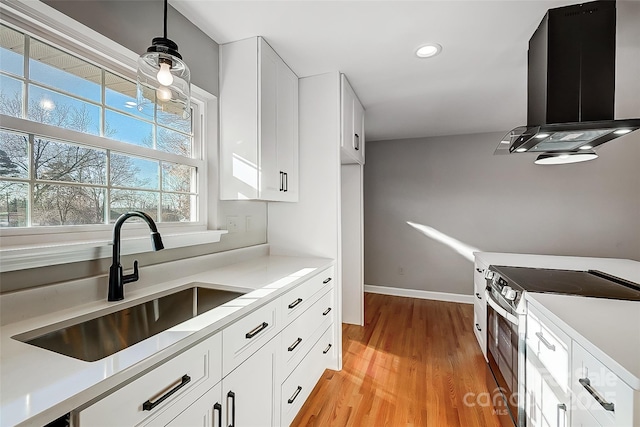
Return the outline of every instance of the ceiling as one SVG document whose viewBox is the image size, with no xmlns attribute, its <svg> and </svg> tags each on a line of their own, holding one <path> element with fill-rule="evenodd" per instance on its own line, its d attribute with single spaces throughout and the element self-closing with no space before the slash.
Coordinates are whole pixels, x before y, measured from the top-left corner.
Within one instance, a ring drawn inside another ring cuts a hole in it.
<svg viewBox="0 0 640 427">
<path fill-rule="evenodd" d="M 345 1 L 341 0 L 307 1 L 227 1 L 171 0 L 170 4 L 220 44 L 255 36 L 263 36 L 300 78 L 333 71 L 345 73 L 366 110 L 365 128 L 368 141 L 501 131 L 505 131 L 526 123 L 526 64 L 528 40 L 549 8 L 575 3 L 577 1 L 479 1 Z M 431 42 L 443 45 L 441 55 L 421 60 L 414 53 L 419 46 Z"/>
</svg>

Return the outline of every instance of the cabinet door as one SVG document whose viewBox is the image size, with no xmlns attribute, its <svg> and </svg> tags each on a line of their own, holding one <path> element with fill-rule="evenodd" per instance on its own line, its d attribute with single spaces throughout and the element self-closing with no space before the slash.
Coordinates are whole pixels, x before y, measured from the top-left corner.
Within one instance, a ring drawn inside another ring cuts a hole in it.
<svg viewBox="0 0 640 427">
<path fill-rule="evenodd" d="M 222 421 L 223 419 L 222 413 L 221 384 L 219 383 L 211 389 L 192 404 L 175 418 L 165 425 L 168 427 L 212 427 L 223 427 Z M 156 422 L 155 425 L 161 425 L 161 423 Z"/>
<path fill-rule="evenodd" d="M 341 149 L 352 155 L 353 147 L 353 143 L 354 123 L 353 119 L 354 103 L 354 94 L 345 76 L 341 75 L 341 94 L 342 128 Z"/>
<path fill-rule="evenodd" d="M 279 200 L 282 187 L 282 175 L 283 171 L 278 168 L 278 133 L 277 125 L 278 103 L 278 70 L 281 60 L 266 42 L 260 38 L 260 86 L 259 90 L 260 102 L 259 118 L 260 140 L 259 147 L 260 153 L 259 178 L 259 190 L 261 199 Z"/>
<path fill-rule="evenodd" d="M 274 410 L 276 395 L 274 384 L 276 348 L 278 340 L 271 340 L 223 379 L 222 386 L 225 412 L 224 421 L 226 426 L 241 427 L 267 427 L 276 425 L 275 414 Z"/>
<path fill-rule="evenodd" d="M 359 164 L 364 164 L 364 147 L 365 143 L 364 130 L 364 109 L 360 102 L 354 94 L 354 98 L 353 129 L 353 137 L 352 141 L 354 153 Z"/>
<path fill-rule="evenodd" d="M 298 78 L 283 61 L 278 64 L 277 85 L 277 113 L 276 122 L 277 144 L 277 158 L 278 170 L 284 174 L 279 200 L 286 201 L 298 201 Z"/>
</svg>

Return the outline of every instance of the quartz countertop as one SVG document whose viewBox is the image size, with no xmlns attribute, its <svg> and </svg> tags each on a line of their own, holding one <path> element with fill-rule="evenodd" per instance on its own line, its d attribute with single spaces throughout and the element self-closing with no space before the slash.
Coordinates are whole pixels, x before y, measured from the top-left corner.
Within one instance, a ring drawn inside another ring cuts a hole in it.
<svg viewBox="0 0 640 427">
<path fill-rule="evenodd" d="M 333 264 L 332 259 L 303 257 L 261 256 L 250 260 L 209 270 L 164 282 L 159 278 L 154 285 L 126 293 L 124 302 L 110 303 L 104 299 L 4 325 L 0 329 L 0 382 L 2 386 L 0 397 L 0 426 L 29 425 L 45 424 L 104 394 L 120 384 L 153 368 L 180 352 L 196 344 L 256 308 L 265 304 Z M 70 319 L 94 317 L 95 313 L 116 311 L 156 295 L 188 287 L 192 283 L 222 289 L 247 291 L 245 295 L 202 314 L 112 355 L 94 362 L 81 361 L 18 341 L 13 336 Z M 153 276 L 153 269 L 148 269 L 144 274 Z M 175 265 L 180 269 L 180 260 Z"/>
</svg>

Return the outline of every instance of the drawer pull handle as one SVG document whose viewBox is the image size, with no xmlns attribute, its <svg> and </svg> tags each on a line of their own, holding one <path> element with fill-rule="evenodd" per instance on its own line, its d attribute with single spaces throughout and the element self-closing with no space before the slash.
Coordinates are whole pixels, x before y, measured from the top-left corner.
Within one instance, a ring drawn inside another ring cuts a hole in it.
<svg viewBox="0 0 640 427">
<path fill-rule="evenodd" d="M 290 346 L 288 347 L 288 351 L 290 352 L 294 350 L 302 341 L 302 338 L 298 337 L 294 343 Z"/>
<path fill-rule="evenodd" d="M 541 332 L 536 332 L 535 334 L 538 338 L 549 350 L 554 351 L 556 350 L 555 345 L 549 343 Z"/>
<path fill-rule="evenodd" d="M 327 284 L 328 283 L 333 279 L 330 277 L 328 278 L 323 281 L 323 284 Z"/>
<path fill-rule="evenodd" d="M 330 307 L 328 307 L 327 310 L 326 309 L 323 313 L 323 316 L 325 316 L 333 309 Z"/>
<path fill-rule="evenodd" d="M 481 274 L 484 273 L 485 270 L 480 268 L 476 268 L 476 271 Z"/>
<path fill-rule="evenodd" d="M 479 325 L 480 324 L 476 323 L 475 326 L 477 330 L 481 332 L 482 330 Z"/>
<path fill-rule="evenodd" d="M 298 396 L 302 389 L 301 385 L 300 387 L 299 385 L 296 390 L 292 396 L 288 400 L 288 404 L 292 404 Z"/>
<path fill-rule="evenodd" d="M 232 390 L 227 393 L 227 424 L 231 427 L 235 427 L 235 394 Z M 231 410 L 229 410 L 229 399 L 231 399 Z M 229 423 L 229 415 L 231 415 L 231 423 Z"/>
<path fill-rule="evenodd" d="M 476 297 L 481 300 L 482 298 L 480 293 L 475 293 Z"/>
<path fill-rule="evenodd" d="M 560 427 L 561 423 L 560 422 L 561 418 L 563 421 L 562 425 L 566 427 L 566 414 L 567 408 L 566 404 L 562 403 L 557 405 L 557 426 Z M 564 413 L 564 416 L 561 417 L 560 413 L 561 409 Z"/>
<path fill-rule="evenodd" d="M 179 390 L 186 385 L 191 381 L 191 377 L 187 375 L 184 375 L 178 384 L 162 396 L 153 402 L 149 400 L 145 401 L 142 406 L 144 411 L 149 411 L 153 410 L 153 409 Z"/>
<path fill-rule="evenodd" d="M 614 412 L 614 403 L 608 402 L 591 386 L 589 378 L 579 378 L 579 382 L 605 410 L 609 411 Z"/>
<path fill-rule="evenodd" d="M 217 410 L 218 414 L 218 427 L 222 427 L 222 405 L 218 402 L 216 402 L 213 407 L 213 410 L 214 414 Z"/>
<path fill-rule="evenodd" d="M 250 339 L 254 337 L 259 333 L 265 329 L 269 326 L 268 323 L 264 322 L 263 323 L 252 330 L 245 335 L 247 339 Z"/>
<path fill-rule="evenodd" d="M 295 308 L 295 307 L 303 301 L 303 299 L 299 298 L 293 302 L 288 305 L 288 308 L 291 309 Z"/>
<path fill-rule="evenodd" d="M 328 353 L 332 346 L 332 344 L 328 344 L 327 348 L 323 351 L 323 354 L 327 354 Z"/>
</svg>

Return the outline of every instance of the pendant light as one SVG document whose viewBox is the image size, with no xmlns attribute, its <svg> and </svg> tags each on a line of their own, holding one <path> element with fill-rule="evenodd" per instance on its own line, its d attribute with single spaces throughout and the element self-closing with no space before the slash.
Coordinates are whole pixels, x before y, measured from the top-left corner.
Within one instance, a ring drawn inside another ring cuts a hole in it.
<svg viewBox="0 0 640 427">
<path fill-rule="evenodd" d="M 190 88 L 190 71 L 179 52 L 177 44 L 173 41 L 167 38 L 167 18 L 168 0 L 164 0 L 164 36 L 153 38 L 151 47 L 138 58 L 137 83 L 137 109 L 152 118 L 155 113 L 155 109 L 168 113 L 177 115 L 185 120 L 191 116 L 190 99 L 191 95 Z"/>
</svg>

